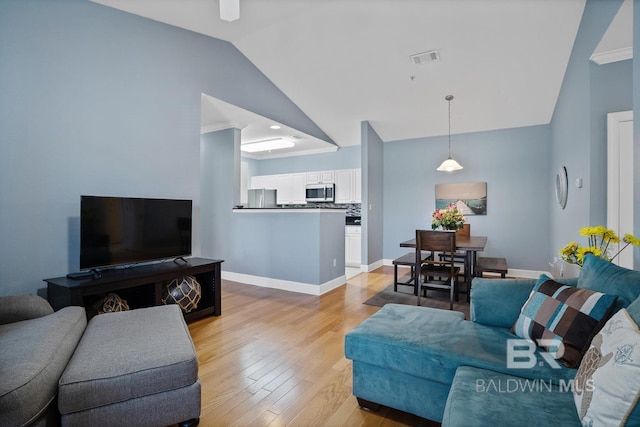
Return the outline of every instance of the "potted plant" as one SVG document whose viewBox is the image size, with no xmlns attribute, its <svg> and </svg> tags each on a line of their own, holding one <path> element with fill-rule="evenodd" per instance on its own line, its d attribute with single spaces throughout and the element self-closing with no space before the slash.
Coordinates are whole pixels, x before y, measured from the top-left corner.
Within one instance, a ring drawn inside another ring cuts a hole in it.
<svg viewBox="0 0 640 427">
<path fill-rule="evenodd" d="M 622 239 L 612 230 L 601 225 L 599 226 L 584 227 L 580 229 L 580 235 L 587 237 L 587 245 L 583 246 L 574 241 L 569 243 L 559 251 L 561 257 L 565 262 L 582 267 L 585 255 L 588 253 L 592 254 L 608 261 L 613 261 L 628 245 L 640 246 L 640 239 L 630 234 L 625 234 Z M 611 245 L 622 242 L 626 243 L 619 250 L 612 255 L 613 249 Z"/>
</svg>

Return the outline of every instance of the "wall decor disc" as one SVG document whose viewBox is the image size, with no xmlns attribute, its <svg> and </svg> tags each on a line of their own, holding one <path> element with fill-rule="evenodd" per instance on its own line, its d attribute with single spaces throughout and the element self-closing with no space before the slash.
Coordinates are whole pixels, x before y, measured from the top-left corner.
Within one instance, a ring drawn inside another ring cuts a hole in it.
<svg viewBox="0 0 640 427">
<path fill-rule="evenodd" d="M 563 210 L 566 207 L 568 191 L 568 179 L 566 167 L 562 166 L 558 171 L 556 175 L 555 191 L 556 195 L 556 200 Z"/>
</svg>

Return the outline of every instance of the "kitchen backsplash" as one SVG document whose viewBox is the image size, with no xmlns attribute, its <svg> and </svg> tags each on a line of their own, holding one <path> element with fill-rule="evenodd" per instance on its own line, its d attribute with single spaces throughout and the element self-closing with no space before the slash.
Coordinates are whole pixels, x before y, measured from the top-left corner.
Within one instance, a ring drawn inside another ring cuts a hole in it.
<svg viewBox="0 0 640 427">
<path fill-rule="evenodd" d="M 347 205 L 347 216 L 361 216 L 361 204 L 359 203 L 353 203 L 355 204 L 351 204 Z"/>
<path fill-rule="evenodd" d="M 306 203 L 308 204 L 294 205 L 290 205 L 287 207 L 292 208 L 298 207 L 303 208 L 318 207 L 325 208 L 336 208 L 347 209 L 346 216 L 361 216 L 361 203 L 346 204 L 326 203 Z"/>
</svg>

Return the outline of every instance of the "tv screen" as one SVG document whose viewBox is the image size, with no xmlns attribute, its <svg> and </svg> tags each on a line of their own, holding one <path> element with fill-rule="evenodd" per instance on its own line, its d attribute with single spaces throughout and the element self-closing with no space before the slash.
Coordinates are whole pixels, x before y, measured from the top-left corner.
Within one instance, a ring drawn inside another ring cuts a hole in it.
<svg viewBox="0 0 640 427">
<path fill-rule="evenodd" d="M 184 256 L 191 255 L 192 222 L 192 200 L 182 200 L 88 196 L 81 196 L 80 231 L 80 269 L 90 269 Z"/>
</svg>

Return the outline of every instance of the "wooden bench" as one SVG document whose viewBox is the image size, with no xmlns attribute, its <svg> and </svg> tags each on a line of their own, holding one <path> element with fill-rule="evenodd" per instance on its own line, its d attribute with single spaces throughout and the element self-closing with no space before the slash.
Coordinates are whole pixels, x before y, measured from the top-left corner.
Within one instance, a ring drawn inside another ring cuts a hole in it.
<svg viewBox="0 0 640 427">
<path fill-rule="evenodd" d="M 394 291 L 397 292 L 397 285 L 406 285 L 414 287 L 414 293 L 416 292 L 415 275 L 415 268 L 416 256 L 415 252 L 411 252 L 404 255 L 392 261 L 394 268 Z M 410 266 L 411 270 L 410 279 L 406 282 L 398 282 L 398 266 Z"/>
<path fill-rule="evenodd" d="M 483 273 L 487 272 L 498 273 L 501 275 L 501 278 L 505 278 L 508 270 L 507 263 L 505 258 L 482 257 L 478 257 L 476 261 L 475 270 L 475 276 L 479 277 L 483 277 Z"/>
</svg>

